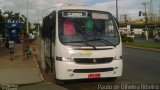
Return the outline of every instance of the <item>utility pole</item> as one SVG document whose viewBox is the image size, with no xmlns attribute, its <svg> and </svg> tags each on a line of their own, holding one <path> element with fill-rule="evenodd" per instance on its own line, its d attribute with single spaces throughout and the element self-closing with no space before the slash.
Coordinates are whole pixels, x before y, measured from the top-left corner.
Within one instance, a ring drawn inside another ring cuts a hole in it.
<svg viewBox="0 0 160 90">
<path fill-rule="evenodd" d="M 157 23 L 157 14 L 155 14 L 155 21 L 154 19 L 155 23 L 155 32 L 157 28 L 156 29 Z"/>
<path fill-rule="evenodd" d="M 159 20 L 160 15 L 160 0 L 159 2 L 159 8 L 158 19 L 159 22 L 160 18 Z"/>
<path fill-rule="evenodd" d="M 153 10 L 154 12 L 153 6 L 153 2 L 154 1 L 150 0 L 150 19 L 151 23 L 153 20 Z"/>
<path fill-rule="evenodd" d="M 118 0 L 116 0 L 116 16 L 117 20 L 119 20 L 118 15 Z"/>
<path fill-rule="evenodd" d="M 40 26 L 39 15 L 39 8 L 38 10 L 38 36 L 40 33 Z"/>
<path fill-rule="evenodd" d="M 143 2 L 145 3 L 141 3 L 144 5 L 145 9 L 145 14 L 144 12 L 145 20 L 145 32 L 146 40 L 148 40 L 148 24 L 147 20 L 148 20 L 147 16 L 147 12 L 146 7 L 148 3 L 147 2 Z"/>
<path fill-rule="evenodd" d="M 126 27 L 127 29 L 128 21 L 128 15 L 126 14 L 124 14 L 124 18 Z"/>
<path fill-rule="evenodd" d="M 28 0 L 27 1 L 27 15 L 26 24 L 26 28 L 27 34 L 29 32 L 28 23 Z"/>
</svg>

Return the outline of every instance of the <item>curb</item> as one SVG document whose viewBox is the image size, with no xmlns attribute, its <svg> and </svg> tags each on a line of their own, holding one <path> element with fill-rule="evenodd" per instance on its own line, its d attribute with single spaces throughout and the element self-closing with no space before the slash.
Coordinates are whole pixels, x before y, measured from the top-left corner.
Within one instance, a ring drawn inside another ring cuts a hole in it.
<svg viewBox="0 0 160 90">
<path fill-rule="evenodd" d="M 36 64 L 36 66 L 38 70 L 40 73 L 40 77 L 42 80 L 43 82 L 44 80 L 42 73 L 41 73 L 39 65 L 37 60 L 35 56 L 34 57 L 34 61 Z"/>
<path fill-rule="evenodd" d="M 146 48 L 137 46 L 129 45 L 123 45 L 123 47 L 130 48 L 138 49 L 151 51 L 158 52 L 160 52 L 160 49 L 150 48 Z"/>
</svg>

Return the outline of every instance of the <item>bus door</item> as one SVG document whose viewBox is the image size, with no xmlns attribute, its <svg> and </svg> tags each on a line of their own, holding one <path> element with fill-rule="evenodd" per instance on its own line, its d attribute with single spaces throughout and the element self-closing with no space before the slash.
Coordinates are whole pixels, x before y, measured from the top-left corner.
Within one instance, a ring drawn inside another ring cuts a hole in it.
<svg viewBox="0 0 160 90">
<path fill-rule="evenodd" d="M 54 50 L 55 46 L 55 33 L 56 29 L 55 31 L 56 27 L 55 29 L 56 24 L 55 26 L 56 20 L 56 19 L 55 15 L 56 17 L 55 13 L 52 13 L 52 14 L 48 16 L 48 22 L 45 23 L 48 23 L 46 28 L 45 35 L 45 41 L 44 39 L 45 43 L 44 47 L 45 45 L 45 51 L 44 49 L 45 53 L 45 61 L 48 68 L 52 71 L 54 70 L 54 64 L 55 60 L 54 62 L 55 48 Z"/>
</svg>

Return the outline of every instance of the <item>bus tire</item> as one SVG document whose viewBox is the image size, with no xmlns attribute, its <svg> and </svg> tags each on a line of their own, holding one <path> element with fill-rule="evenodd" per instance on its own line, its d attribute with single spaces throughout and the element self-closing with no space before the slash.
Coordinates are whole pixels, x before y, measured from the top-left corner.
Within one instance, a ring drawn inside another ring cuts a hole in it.
<svg viewBox="0 0 160 90">
<path fill-rule="evenodd" d="M 110 77 L 112 78 L 108 78 L 106 79 L 110 82 L 115 82 L 117 78 L 118 77 Z"/>
<path fill-rule="evenodd" d="M 61 85 L 63 85 L 65 82 L 63 80 L 55 79 L 56 84 Z"/>
<path fill-rule="evenodd" d="M 45 68 L 45 72 L 46 74 L 49 73 L 50 70 L 48 65 L 45 60 L 46 67 Z"/>
<path fill-rule="evenodd" d="M 54 66 L 53 70 L 52 75 L 56 81 L 56 71 Z"/>
<path fill-rule="evenodd" d="M 49 68 L 47 67 L 46 66 L 45 71 L 46 74 L 49 73 Z"/>
</svg>

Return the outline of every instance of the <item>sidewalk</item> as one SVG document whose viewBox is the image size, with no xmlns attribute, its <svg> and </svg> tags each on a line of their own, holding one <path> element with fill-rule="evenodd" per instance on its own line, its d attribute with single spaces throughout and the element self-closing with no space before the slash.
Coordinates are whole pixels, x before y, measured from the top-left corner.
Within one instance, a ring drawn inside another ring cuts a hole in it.
<svg viewBox="0 0 160 90">
<path fill-rule="evenodd" d="M 37 61 L 39 63 L 39 67 L 41 71 L 41 72 L 43 75 L 44 79 L 44 83 L 34 85 L 30 85 L 26 87 L 21 87 L 17 90 L 69 90 L 65 88 L 56 84 L 55 83 L 54 79 L 51 73 L 46 74 L 44 70 L 42 68 L 41 51 L 41 40 L 39 36 L 34 44 L 36 47 Z"/>
<path fill-rule="evenodd" d="M 35 58 L 34 57 L 26 60 L 23 60 L 22 53 L 22 46 L 23 45 L 20 44 L 16 45 L 14 58 L 13 61 L 10 61 L 10 58 L 8 49 L 4 47 L 5 48 L 0 48 L 0 84 L 28 84 L 42 82 L 43 80 L 43 78 L 39 69 L 38 64 Z"/>
<path fill-rule="evenodd" d="M 10 61 L 9 53 L 8 49 L 4 48 L 0 48 L 0 85 L 3 84 L 16 84 L 21 86 L 17 87 L 19 88 L 14 90 L 68 90 L 63 87 L 57 85 L 52 82 L 45 81 L 43 77 L 39 67 L 38 62 L 40 62 L 40 56 L 41 52 L 39 48 L 41 47 L 40 43 L 40 39 L 38 39 L 34 44 L 36 48 L 37 59 L 36 57 L 35 57 L 25 60 L 23 60 L 22 53 L 22 45 L 20 44 L 16 45 L 16 48 L 14 57 L 13 61 Z"/>
</svg>

